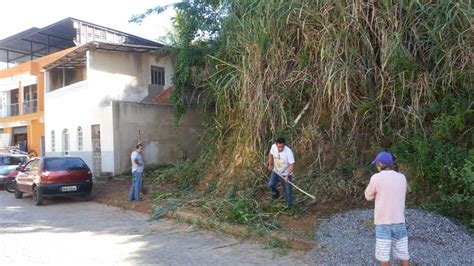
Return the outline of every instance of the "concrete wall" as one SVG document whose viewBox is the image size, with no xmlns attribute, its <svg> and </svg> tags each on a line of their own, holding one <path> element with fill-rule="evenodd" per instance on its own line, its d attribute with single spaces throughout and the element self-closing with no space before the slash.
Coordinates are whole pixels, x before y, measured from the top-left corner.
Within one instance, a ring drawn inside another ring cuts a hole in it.
<svg viewBox="0 0 474 266">
<path fill-rule="evenodd" d="M 173 71 L 171 61 L 169 57 L 163 57 L 147 54 L 139 54 L 115 52 L 90 51 L 88 55 L 89 59 L 89 69 L 87 74 L 90 86 L 101 88 L 104 103 L 111 100 L 121 100 L 125 101 L 138 102 L 145 98 L 148 94 L 148 86 L 151 82 L 151 65 L 165 68 L 165 88 L 172 84 Z"/>
<path fill-rule="evenodd" d="M 131 166 L 130 155 L 134 147 L 139 142 L 139 130 L 140 132 L 141 140 L 144 145 L 144 159 L 146 164 L 154 163 L 157 164 L 173 162 L 186 156 L 192 157 L 198 150 L 196 141 L 199 133 L 202 129 L 201 121 L 199 117 L 199 112 L 195 109 L 188 109 L 186 114 L 182 119 L 178 128 L 175 128 L 172 107 L 168 105 L 161 105 L 137 103 L 125 102 L 113 102 L 113 117 L 115 128 L 114 134 L 115 168 L 115 173 L 121 173 L 129 171 Z"/>
</svg>

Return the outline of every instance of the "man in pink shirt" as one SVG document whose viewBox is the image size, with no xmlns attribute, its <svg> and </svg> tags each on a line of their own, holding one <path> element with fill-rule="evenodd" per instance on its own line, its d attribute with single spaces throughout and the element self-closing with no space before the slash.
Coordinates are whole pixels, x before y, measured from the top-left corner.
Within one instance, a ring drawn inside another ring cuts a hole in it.
<svg viewBox="0 0 474 266">
<path fill-rule="evenodd" d="M 394 161 L 392 155 L 388 152 L 383 151 L 378 153 L 372 164 L 375 164 L 379 172 L 371 177 L 370 182 L 365 191 L 365 196 L 368 201 L 375 200 L 374 217 L 374 221 L 376 232 L 376 246 L 375 255 L 377 260 L 383 265 L 389 265 L 391 250 L 393 257 L 400 260 L 402 265 L 409 265 L 408 240 L 408 236 L 405 221 L 405 217 L 404 213 L 405 207 L 405 199 L 407 188 L 407 181 L 404 175 L 393 170 Z"/>
</svg>

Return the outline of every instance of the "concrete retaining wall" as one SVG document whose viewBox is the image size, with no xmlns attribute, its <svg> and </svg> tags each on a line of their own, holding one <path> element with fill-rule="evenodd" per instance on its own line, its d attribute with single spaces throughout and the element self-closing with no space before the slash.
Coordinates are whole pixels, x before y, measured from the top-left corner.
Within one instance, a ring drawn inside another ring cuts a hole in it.
<svg viewBox="0 0 474 266">
<path fill-rule="evenodd" d="M 174 124 L 174 116 L 171 105 L 161 105 L 114 101 L 112 104 L 113 114 L 114 133 L 115 171 L 116 174 L 129 171 L 131 165 L 130 158 L 130 154 L 140 139 L 144 146 L 144 159 L 147 164 L 153 163 L 158 164 L 173 162 L 184 157 L 189 157 L 194 155 L 198 152 L 197 141 L 198 135 L 202 128 L 198 110 L 194 109 L 188 109 L 186 114 L 182 119 L 177 129 Z"/>
</svg>

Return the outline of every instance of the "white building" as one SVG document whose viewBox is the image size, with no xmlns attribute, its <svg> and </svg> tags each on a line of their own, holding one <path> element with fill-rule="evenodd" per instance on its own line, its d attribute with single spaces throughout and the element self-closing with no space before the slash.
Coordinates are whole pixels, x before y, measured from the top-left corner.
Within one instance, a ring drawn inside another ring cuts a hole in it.
<svg viewBox="0 0 474 266">
<path fill-rule="evenodd" d="M 80 54 L 85 55 L 83 49 L 77 47 L 93 42 L 100 42 L 119 45 L 111 48 L 129 52 L 131 48 L 118 48 L 123 44 L 134 45 L 135 52 L 141 52 L 163 47 L 163 45 L 143 38 L 95 24 L 73 18 L 66 18 L 41 28 L 33 27 L 0 40 L 0 132 L 9 136 L 10 142 L 2 145 L 14 145 L 32 154 L 45 156 L 44 99 L 44 72 L 42 68 L 75 49 L 75 56 L 68 55 L 67 60 L 74 59 L 70 62 L 65 62 L 67 66 L 64 70 L 66 80 L 53 80 L 54 89 L 85 79 L 86 72 L 82 71 L 72 70 L 70 66 L 85 68 L 86 56 L 78 56 Z M 63 73 L 61 68 L 55 70 L 61 72 L 52 74 L 56 78 Z M 148 49 L 137 49 L 141 46 L 149 46 Z"/>
<path fill-rule="evenodd" d="M 170 162 L 181 157 L 183 153 L 192 152 L 193 136 L 201 127 L 196 111 L 189 112 L 177 130 L 173 125 L 173 116 L 171 106 L 149 103 L 155 98 L 172 86 L 173 67 L 169 54 L 165 47 L 91 42 L 80 46 L 53 62 L 45 66 L 45 147 L 47 156 L 81 156 L 95 173 L 104 172 L 118 174 L 128 171 L 130 164 L 130 153 L 137 141 L 145 144 L 145 161 L 156 163 Z M 180 152 L 177 147 L 185 147 Z"/>
</svg>

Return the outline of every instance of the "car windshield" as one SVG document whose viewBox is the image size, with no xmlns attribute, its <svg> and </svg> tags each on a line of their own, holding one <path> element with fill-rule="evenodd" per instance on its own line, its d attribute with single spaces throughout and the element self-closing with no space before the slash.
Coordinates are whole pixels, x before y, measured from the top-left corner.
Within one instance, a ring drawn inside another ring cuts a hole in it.
<svg viewBox="0 0 474 266">
<path fill-rule="evenodd" d="M 47 171 L 62 171 L 81 170 L 90 170 L 87 166 L 81 159 L 77 158 L 48 158 L 44 160 L 44 170 Z"/>
<path fill-rule="evenodd" d="M 0 166 L 4 166 L 15 165 L 23 164 L 27 162 L 27 157 L 25 156 L 0 156 Z"/>
</svg>

